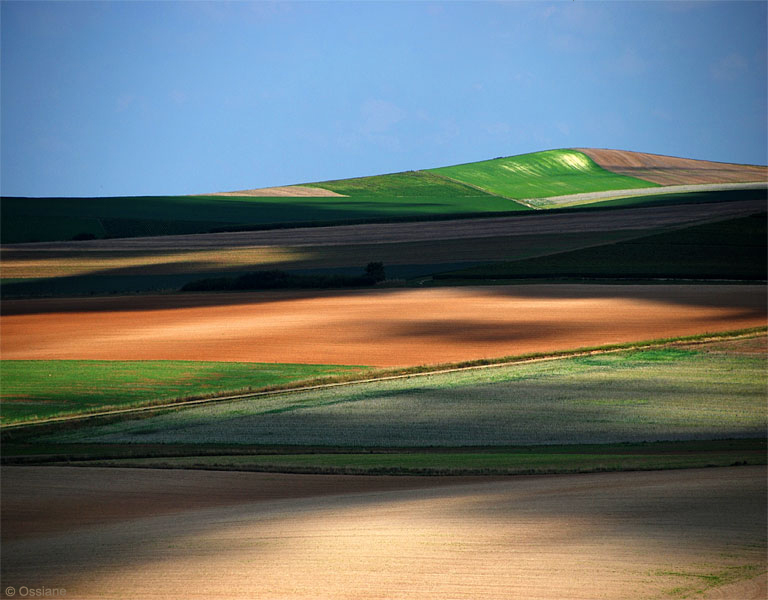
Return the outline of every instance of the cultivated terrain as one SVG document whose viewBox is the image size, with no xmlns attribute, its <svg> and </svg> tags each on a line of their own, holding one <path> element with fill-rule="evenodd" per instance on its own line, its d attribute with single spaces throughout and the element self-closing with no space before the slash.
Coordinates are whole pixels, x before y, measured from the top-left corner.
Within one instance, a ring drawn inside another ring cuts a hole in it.
<svg viewBox="0 0 768 600">
<path fill-rule="evenodd" d="M 22 588 L 66 588 L 68 597 L 417 598 L 764 598 L 766 593 L 766 369 L 768 361 L 766 263 L 768 168 L 601 149 L 562 149 L 418 171 L 197 196 L 124 198 L 2 198 L 1 275 L 2 575 L 5 598 Z"/>
</svg>

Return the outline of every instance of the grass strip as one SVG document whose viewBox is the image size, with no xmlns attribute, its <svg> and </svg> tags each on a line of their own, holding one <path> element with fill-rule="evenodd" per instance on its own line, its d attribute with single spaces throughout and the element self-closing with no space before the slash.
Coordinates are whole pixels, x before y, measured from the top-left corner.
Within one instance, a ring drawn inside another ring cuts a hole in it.
<svg viewBox="0 0 768 600">
<path fill-rule="evenodd" d="M 183 449 L 190 455 L 174 456 L 172 448 L 164 451 L 171 456 L 137 456 L 117 458 L 95 458 L 111 455 L 103 446 L 84 450 L 81 454 L 57 454 L 25 456 L 25 460 L 4 458 L 5 463 L 28 464 L 38 462 L 91 466 L 198 469 L 304 473 L 379 475 L 511 475 L 580 473 L 637 470 L 652 470 L 766 464 L 766 439 L 726 440 L 647 443 L 528 446 L 503 449 L 474 449 L 408 450 L 346 451 L 298 453 L 299 448 L 288 454 L 268 454 L 269 450 L 250 449 L 231 454 L 216 454 L 227 451 L 227 447 L 208 448 L 208 454 L 193 446 Z M 111 452 L 126 452 L 123 447 L 114 447 Z M 147 450 L 133 449 L 136 454 Z"/>
</svg>

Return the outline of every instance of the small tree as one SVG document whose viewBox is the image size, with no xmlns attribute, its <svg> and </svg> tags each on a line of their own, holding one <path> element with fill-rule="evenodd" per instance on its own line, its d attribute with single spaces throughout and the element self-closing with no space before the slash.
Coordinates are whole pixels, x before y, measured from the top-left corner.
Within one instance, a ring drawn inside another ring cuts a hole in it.
<svg viewBox="0 0 768 600">
<path fill-rule="evenodd" d="M 376 282 L 382 281 L 386 279 L 386 277 L 383 262 L 369 262 L 365 269 L 365 274 Z"/>
</svg>

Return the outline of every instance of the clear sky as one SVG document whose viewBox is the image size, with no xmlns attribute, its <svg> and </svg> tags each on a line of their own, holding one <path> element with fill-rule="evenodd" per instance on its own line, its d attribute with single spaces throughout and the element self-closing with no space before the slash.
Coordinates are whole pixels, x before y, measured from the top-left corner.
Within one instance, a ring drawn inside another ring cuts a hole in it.
<svg viewBox="0 0 768 600">
<path fill-rule="evenodd" d="M 275 2 L 16 2 L 1 1 L 1 192 L 5 195 L 109 196 L 200 193 L 299 183 L 442 166 L 559 147 L 607 147 L 721 161 L 766 164 L 768 132 L 766 2 Z"/>
</svg>

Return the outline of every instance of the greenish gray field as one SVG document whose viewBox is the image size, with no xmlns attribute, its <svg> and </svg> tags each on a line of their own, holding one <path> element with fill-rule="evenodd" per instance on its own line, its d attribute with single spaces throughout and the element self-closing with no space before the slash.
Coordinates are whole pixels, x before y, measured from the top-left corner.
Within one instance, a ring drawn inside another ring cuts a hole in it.
<svg viewBox="0 0 768 600">
<path fill-rule="evenodd" d="M 709 352 L 702 349 L 669 348 L 616 353 L 363 384 L 191 408 L 149 418 L 83 428 L 42 438 L 46 442 L 146 443 L 205 443 L 332 446 L 339 447 L 445 447 L 596 443 L 764 437 L 766 426 L 766 357 L 761 353 Z"/>
</svg>

